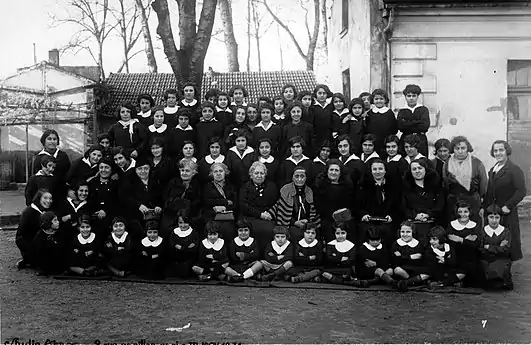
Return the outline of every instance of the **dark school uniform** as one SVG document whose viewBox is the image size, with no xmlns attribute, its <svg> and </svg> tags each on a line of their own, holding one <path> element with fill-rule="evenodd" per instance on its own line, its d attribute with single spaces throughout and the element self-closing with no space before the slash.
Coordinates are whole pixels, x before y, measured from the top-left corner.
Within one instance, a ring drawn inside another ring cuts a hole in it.
<svg viewBox="0 0 531 345">
<path fill-rule="evenodd" d="M 102 251 L 107 264 L 120 271 L 127 271 L 131 270 L 133 262 L 133 255 L 134 251 L 133 242 L 127 231 L 125 231 L 119 239 L 114 233 L 110 234 L 104 244 Z"/>
<path fill-rule="evenodd" d="M 232 110 L 228 107 L 224 109 L 217 106 L 216 105 L 216 110 L 215 115 L 216 119 L 222 124 L 224 129 L 232 123 L 233 123 L 234 119 Z"/>
<path fill-rule="evenodd" d="M 348 276 L 352 277 L 356 275 L 354 270 L 356 255 L 356 249 L 354 243 L 348 240 L 340 242 L 333 240 L 326 244 L 326 254 L 324 266 L 324 270 L 322 271 L 335 275 L 344 276 Z M 344 261 L 343 258 L 347 258 Z"/>
<path fill-rule="evenodd" d="M 138 257 L 137 274 L 142 278 L 154 280 L 165 278 L 166 258 L 165 256 L 166 252 L 166 247 L 163 238 L 159 236 L 155 241 L 151 241 L 148 237 L 143 238 L 140 243 Z"/>
<path fill-rule="evenodd" d="M 280 128 L 282 128 L 290 122 L 290 116 L 288 116 L 283 112 L 279 114 L 275 113 L 274 113 L 272 117 L 272 121 L 276 123 Z"/>
<path fill-rule="evenodd" d="M 143 112 L 139 112 L 137 115 L 137 118 L 142 125 L 147 128 L 148 127 L 153 124 L 154 120 L 153 119 L 153 114 L 151 110 L 151 109 L 144 113 Z"/>
<path fill-rule="evenodd" d="M 164 123 L 166 123 L 170 128 L 174 128 L 177 124 L 178 123 L 177 112 L 180 109 L 179 105 L 177 105 L 173 107 L 166 106 L 163 110 L 164 116 Z M 193 126 L 192 124 L 194 123 L 192 118 L 190 118 L 190 124 Z M 195 120 L 195 112 L 192 116 L 193 116 Z"/>
<path fill-rule="evenodd" d="M 454 220 L 449 223 L 447 230 L 447 235 L 453 235 L 461 237 L 464 241 L 460 242 L 456 242 L 449 239 L 448 243 L 452 246 L 455 251 L 457 263 L 456 272 L 464 274 L 468 276 L 469 274 L 478 277 L 475 274 L 478 268 L 478 259 L 480 240 L 479 233 L 480 235 L 480 225 L 470 219 L 467 224 L 463 225 L 458 220 Z M 465 239 L 470 235 L 476 236 L 475 240 Z"/>
<path fill-rule="evenodd" d="M 41 169 L 41 162 L 42 158 L 46 155 L 55 157 L 56 165 L 54 172 L 54 175 L 58 181 L 64 181 L 65 178 L 70 169 L 71 165 L 70 158 L 63 150 L 57 149 L 52 155 L 43 149 L 34 157 L 32 173 L 35 174 Z M 53 197 L 62 197 L 64 194 L 56 195 L 54 193 Z M 66 189 L 62 188 L 59 192 L 65 192 L 66 194 Z"/>
<path fill-rule="evenodd" d="M 344 134 L 348 135 L 352 142 L 353 146 L 352 150 L 355 154 L 359 156 L 362 152 L 361 147 L 361 142 L 362 138 L 365 133 L 364 124 L 361 118 L 358 118 L 353 115 L 349 117 L 350 114 L 346 113 L 341 116 L 340 121 L 339 127 L 339 131 L 338 135 L 342 135 Z"/>
<path fill-rule="evenodd" d="M 351 181 L 356 185 L 358 185 L 365 175 L 367 170 L 366 164 L 357 156 L 353 154 L 346 158 L 340 156 L 339 160 L 343 163 L 344 173 L 350 177 Z"/>
<path fill-rule="evenodd" d="M 500 225 L 495 229 L 493 229 L 487 224 L 480 233 L 480 259 L 482 271 L 484 275 L 484 279 L 488 281 L 499 280 L 503 281 L 505 283 L 511 283 L 511 267 L 512 263 L 511 258 L 512 234 L 509 228 Z M 508 243 L 503 246 L 501 245 L 504 240 Z M 489 249 L 485 249 L 484 245 L 489 245 Z"/>
<path fill-rule="evenodd" d="M 77 224 L 78 226 L 78 218 L 82 215 L 87 215 L 92 216 L 93 212 L 92 212 L 90 203 L 86 200 L 82 201 L 77 204 L 73 202 L 75 201 L 68 196 L 66 199 L 59 203 L 56 209 L 56 214 L 60 222 L 59 234 L 67 243 L 71 242 L 73 237 L 75 237 L 78 233 Z M 70 218 L 67 222 L 63 222 L 62 218 L 70 214 Z M 93 233 L 98 233 L 102 230 L 93 228 Z"/>
<path fill-rule="evenodd" d="M 32 203 L 31 205 L 25 208 L 21 215 L 15 237 L 15 243 L 19 249 L 23 260 L 27 265 L 32 263 L 31 253 L 32 255 L 31 244 L 34 238 L 40 229 L 40 217 L 46 210 L 39 207 Z"/>
<path fill-rule="evenodd" d="M 445 243 L 442 249 L 436 248 L 430 245 L 427 249 L 425 255 L 425 262 L 427 266 L 429 275 L 431 280 L 436 281 L 443 281 L 445 277 L 449 275 L 454 273 L 456 268 L 457 260 L 455 252 L 451 246 L 447 243 Z M 444 259 L 444 262 L 440 262 L 441 259 Z"/>
<path fill-rule="evenodd" d="M 118 195 L 119 181 L 110 179 L 106 181 L 102 181 L 98 176 L 89 182 L 89 207 L 93 212 L 104 211 L 106 215 L 104 219 L 100 220 L 98 218 L 95 228 L 101 229 L 105 233 L 109 233 L 111 222 L 113 217 L 121 213 L 121 206 L 118 199 Z"/>
<path fill-rule="evenodd" d="M 234 137 L 237 132 L 241 129 L 245 130 L 248 134 L 248 138 L 252 138 L 252 134 L 249 130 L 249 129 L 244 122 L 240 123 L 234 122 L 226 127 L 225 128 L 224 134 L 223 136 L 225 144 L 229 147 L 233 146 L 234 145 L 234 141 L 236 138 Z"/>
<path fill-rule="evenodd" d="M 383 155 L 385 154 L 385 138 L 390 135 L 398 133 L 398 127 L 397 120 L 393 111 L 385 106 L 381 108 L 374 107 L 368 111 L 364 121 L 365 125 L 364 133 L 374 134 L 377 140 L 374 142 L 375 150 L 378 154 Z"/>
<path fill-rule="evenodd" d="M 200 109 L 200 102 L 199 102 L 195 99 L 194 99 L 190 102 L 186 101 L 186 99 L 182 99 L 178 104 L 180 108 L 181 107 L 189 109 L 192 111 L 192 118 L 190 119 L 190 123 L 194 128 L 199 121 L 200 116 L 201 118 Z"/>
<path fill-rule="evenodd" d="M 418 104 L 415 107 L 411 108 L 407 106 L 399 110 L 397 116 L 397 125 L 402 134 L 399 147 L 403 150 L 404 140 L 405 136 L 409 134 L 417 134 L 420 139 L 420 144 L 419 153 L 420 153 L 427 157 L 428 155 L 428 142 L 426 134 L 430 126 L 430 117 L 428 108 L 422 105 Z"/>
<path fill-rule="evenodd" d="M 267 267 L 266 271 L 275 270 L 281 267 L 285 263 L 289 261 L 293 261 L 294 255 L 294 246 L 288 239 L 284 245 L 280 246 L 273 240 L 266 246 L 264 254 L 264 259 L 262 262 L 266 268 Z M 278 256 L 284 256 L 279 259 Z"/>
<path fill-rule="evenodd" d="M 307 243 L 304 238 L 296 243 L 293 262 L 294 266 L 290 271 L 290 275 L 293 276 L 309 271 L 317 269 L 323 269 L 324 257 L 324 249 L 321 241 L 314 239 L 311 243 Z"/>
<path fill-rule="evenodd" d="M 412 277 L 421 274 L 427 274 L 427 269 L 424 258 L 425 252 L 425 247 L 417 240 L 413 238 L 410 242 L 406 242 L 399 237 L 391 246 L 391 262 L 393 268 L 401 268 L 405 271 Z M 419 254 L 422 256 L 419 258 L 412 258 L 412 256 Z M 396 255 L 397 251 L 400 255 Z"/>
<path fill-rule="evenodd" d="M 380 158 L 379 154 L 375 151 L 369 155 L 367 155 L 364 153 L 361 154 L 360 159 L 365 163 L 367 167 L 367 171 L 369 171 L 370 164 L 373 159 Z"/>
<path fill-rule="evenodd" d="M 197 259 L 199 244 L 199 236 L 197 231 L 196 231 L 190 226 L 187 230 L 183 230 L 179 227 L 174 228 L 170 236 L 168 252 L 169 266 L 170 268 L 169 275 L 184 278 L 190 277 L 192 272 L 192 267 Z M 180 248 L 175 247 L 180 245 Z"/>
<path fill-rule="evenodd" d="M 338 127 L 339 118 L 333 114 L 333 106 L 330 99 L 327 99 L 324 105 L 321 104 L 315 100 L 313 104 L 309 108 L 309 113 L 311 118 L 313 118 L 313 128 L 317 129 L 315 136 L 315 147 L 321 147 L 321 146 L 325 140 L 332 141 L 332 135 L 334 128 Z"/>
<path fill-rule="evenodd" d="M 167 153 L 168 153 L 170 157 L 175 158 L 181 155 L 183 146 L 185 141 L 195 142 L 195 138 L 196 134 L 194 129 L 189 125 L 185 128 L 180 127 L 180 125 L 175 126 L 169 134 L 168 142 L 165 149 Z"/>
<path fill-rule="evenodd" d="M 254 128 L 252 132 L 252 141 L 254 146 L 257 151 L 259 147 L 259 141 L 262 139 L 269 139 L 271 142 L 271 155 L 277 156 L 279 148 L 282 138 L 282 128 L 271 121 L 268 125 L 265 125 L 260 121 Z"/>
<path fill-rule="evenodd" d="M 148 151 L 148 147 L 149 133 L 148 129 L 141 124 L 137 119 L 133 119 L 126 123 L 119 121 L 111 126 L 108 131 L 109 137 L 110 135 L 112 145 L 116 147 L 120 146 L 124 148 L 137 151 L 139 155 Z"/>
<path fill-rule="evenodd" d="M 306 156 L 302 155 L 301 159 L 297 162 L 291 155 L 283 161 L 280 166 L 279 180 L 277 181 L 279 182 L 278 186 L 281 187 L 288 183 L 292 182 L 293 174 L 296 166 L 303 166 L 306 170 L 307 174 L 307 180 L 306 184 L 310 184 L 312 174 L 311 169 L 312 165 L 312 161 Z"/>
<path fill-rule="evenodd" d="M 213 159 L 211 155 L 207 155 L 199 160 L 198 165 L 198 175 L 201 182 L 205 183 L 211 180 L 210 171 L 211 166 L 215 163 L 225 163 L 227 166 L 226 161 L 226 157 L 223 155 L 218 156 L 217 158 Z"/>
<path fill-rule="evenodd" d="M 98 172 L 98 164 L 91 164 L 90 159 L 82 157 L 74 161 L 66 177 L 67 182 L 71 188 L 80 182 L 85 181 L 95 176 Z"/>
<path fill-rule="evenodd" d="M 87 239 L 80 234 L 75 236 L 69 250 L 69 267 L 78 267 L 85 269 L 93 266 L 100 267 L 103 261 L 103 257 L 100 252 L 101 246 L 101 242 L 95 233 L 91 232 Z"/>
<path fill-rule="evenodd" d="M 216 137 L 222 138 L 223 134 L 223 124 L 215 118 L 208 120 L 201 118 L 196 127 L 196 140 L 195 142 L 197 150 L 197 157 L 201 158 L 207 155 L 209 151 L 208 143 L 211 138 Z"/>
<path fill-rule="evenodd" d="M 148 143 L 154 138 L 159 138 L 163 140 L 166 148 L 167 146 L 168 141 L 169 143 L 171 132 L 171 127 L 170 127 L 165 123 L 164 123 L 159 127 L 158 128 L 153 124 L 147 127 L 148 131 L 148 137 L 149 135 Z M 149 146 L 147 149 L 150 150 Z"/>
<path fill-rule="evenodd" d="M 387 157 L 386 162 L 386 176 L 388 176 L 395 181 L 401 181 L 405 174 L 409 170 L 409 165 L 407 161 L 399 154 L 398 154 L 391 158 Z"/>
<path fill-rule="evenodd" d="M 155 165 L 154 161 L 151 158 L 150 171 L 150 176 L 156 180 L 158 185 L 164 190 L 168 184 L 175 176 L 178 172 L 178 165 L 170 157 L 163 155 L 161 160 Z"/>
<path fill-rule="evenodd" d="M 205 271 L 203 274 L 211 274 L 216 277 L 224 273 L 225 268 L 227 267 L 229 263 L 228 250 L 225 242 L 222 238 L 218 238 L 216 242 L 212 243 L 206 238 L 201 241 L 199 245 L 198 260 L 194 266 L 200 267 Z M 207 255 L 212 255 L 212 259 L 207 257 Z"/>
<path fill-rule="evenodd" d="M 318 157 L 317 157 L 313 159 L 311 169 L 311 173 L 312 175 L 311 180 L 314 181 L 316 180 L 316 177 L 325 172 L 326 168 L 326 162 L 325 162 Z"/>
<path fill-rule="evenodd" d="M 54 198 L 56 197 L 56 190 L 57 178 L 52 175 L 48 175 L 42 172 L 42 170 L 30 177 L 26 185 L 24 194 L 25 196 L 26 205 L 30 206 L 34 197 L 37 193 L 39 189 L 46 189 L 51 193 Z"/>
<path fill-rule="evenodd" d="M 243 241 L 238 237 L 236 237 L 230 242 L 229 249 L 230 267 L 239 273 L 242 274 L 256 262 L 259 258 L 259 250 L 257 241 L 253 237 L 249 237 L 247 240 Z M 243 253 L 243 257 L 239 257 L 236 253 Z"/>
<path fill-rule="evenodd" d="M 299 136 L 303 139 L 305 143 L 304 154 L 311 156 L 313 155 L 313 147 L 319 147 L 314 145 L 314 128 L 311 124 L 302 121 L 297 124 L 289 123 L 283 127 L 282 132 L 282 143 L 279 150 L 280 157 L 286 157 L 290 155 L 289 139 L 294 137 Z"/>
<path fill-rule="evenodd" d="M 234 146 L 227 152 L 226 161 L 227 166 L 230 172 L 229 178 L 238 190 L 245 182 L 249 180 L 249 169 L 254 161 L 254 149 L 248 145 L 242 153 Z"/>
<path fill-rule="evenodd" d="M 367 242 L 364 242 L 360 247 L 358 251 L 358 256 L 356 270 L 359 279 L 371 279 L 375 278 L 375 271 L 379 268 L 385 271 L 390 267 L 389 254 L 388 249 L 381 243 L 376 247 L 374 247 Z M 365 264 L 366 260 L 370 260 L 376 262 L 376 265 L 368 268 Z"/>
<path fill-rule="evenodd" d="M 271 155 L 267 158 L 265 158 L 261 156 L 260 157 L 257 151 L 254 160 L 262 163 L 266 166 L 267 170 L 267 174 L 266 179 L 273 182 L 277 183 L 279 178 L 280 168 L 280 160 Z"/>
<path fill-rule="evenodd" d="M 34 267 L 45 274 L 59 274 L 63 273 L 66 267 L 65 262 L 65 246 L 56 232 L 49 233 L 41 229 L 32 241 L 32 255 Z"/>
</svg>

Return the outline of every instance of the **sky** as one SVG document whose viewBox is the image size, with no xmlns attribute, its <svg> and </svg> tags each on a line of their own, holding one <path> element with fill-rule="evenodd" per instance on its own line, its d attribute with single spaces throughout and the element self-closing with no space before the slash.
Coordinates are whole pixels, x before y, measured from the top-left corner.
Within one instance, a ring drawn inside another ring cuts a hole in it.
<svg viewBox="0 0 531 345">
<path fill-rule="evenodd" d="M 34 43 L 36 48 L 37 62 L 48 60 L 48 50 L 55 48 L 59 49 L 68 43 L 76 27 L 68 24 L 55 27 L 50 16 L 66 17 L 67 0 L 16 0 L 3 3 L 0 19 L 0 45 L 2 53 L 0 53 L 0 80 L 15 73 L 17 68 L 34 65 Z M 284 66 L 285 70 L 305 70 L 305 63 L 295 49 L 291 41 L 282 29 L 278 30 L 275 23 L 261 39 L 262 55 L 262 70 L 281 70 L 281 62 L 279 48 L 282 44 Z M 239 46 L 239 56 L 240 70 L 246 70 L 247 43 L 246 0 L 232 0 L 235 35 Z M 216 71 L 223 72 L 227 70 L 227 61 L 225 47 L 222 33 L 212 38 L 205 62 L 205 70 L 209 65 Z M 106 73 L 117 71 L 123 59 L 121 44 L 114 33 L 104 47 L 104 66 Z M 162 43 L 156 37 L 157 16 L 153 11 L 150 20 L 150 27 L 154 42 L 159 72 L 172 72 L 162 49 Z M 76 55 L 69 53 L 63 53 L 60 58 L 60 65 L 96 65 L 88 52 L 81 52 Z M 130 61 L 130 72 L 147 72 L 145 53 L 140 53 Z M 279 13 L 280 18 L 287 19 L 293 17 L 293 6 L 297 6 L 296 0 L 284 0 L 284 6 Z M 288 22 L 293 29 L 296 36 L 305 37 L 303 23 Z M 254 41 L 252 37 L 251 64 L 251 71 L 258 71 L 258 66 Z M 177 8 L 172 7 L 172 25 L 177 26 Z M 143 49 L 143 41 L 141 37 L 132 52 Z M 216 13 L 216 24 L 214 30 L 220 27 L 219 13 Z M 273 6 L 280 4 L 281 0 L 270 0 Z M 307 43 L 302 43 L 303 50 L 307 50 Z M 175 7 L 174 2 L 170 0 L 170 5 Z M 178 37 L 175 30 L 173 36 Z M 272 20 L 267 17 L 266 22 Z"/>
</svg>

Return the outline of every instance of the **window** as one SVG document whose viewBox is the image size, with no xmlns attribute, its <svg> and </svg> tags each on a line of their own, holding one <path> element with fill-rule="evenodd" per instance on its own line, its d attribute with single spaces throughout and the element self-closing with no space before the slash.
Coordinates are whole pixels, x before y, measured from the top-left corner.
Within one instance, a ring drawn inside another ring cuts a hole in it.
<svg viewBox="0 0 531 345">
<path fill-rule="evenodd" d="M 342 28 L 341 33 L 345 33 L 348 31 L 349 11 L 349 1 L 351 0 L 342 0 Z"/>
<path fill-rule="evenodd" d="M 343 90 L 343 94 L 345 97 L 347 104 L 345 104 L 346 108 L 348 105 L 349 100 L 350 102 L 350 73 L 349 69 L 347 69 L 342 72 L 342 80 Z"/>
</svg>

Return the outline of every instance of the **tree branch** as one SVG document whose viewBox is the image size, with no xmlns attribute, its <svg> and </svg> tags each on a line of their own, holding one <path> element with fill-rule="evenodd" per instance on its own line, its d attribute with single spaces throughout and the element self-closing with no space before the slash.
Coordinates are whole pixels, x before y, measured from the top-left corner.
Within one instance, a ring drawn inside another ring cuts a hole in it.
<svg viewBox="0 0 531 345">
<path fill-rule="evenodd" d="M 175 75 L 180 75 L 180 62 L 178 56 L 178 50 L 177 50 L 172 31 L 168 5 L 167 0 L 154 0 L 151 5 L 157 16 L 158 20 L 158 24 L 156 32 L 160 37 L 163 44 L 163 48 L 166 56 Z"/>
</svg>

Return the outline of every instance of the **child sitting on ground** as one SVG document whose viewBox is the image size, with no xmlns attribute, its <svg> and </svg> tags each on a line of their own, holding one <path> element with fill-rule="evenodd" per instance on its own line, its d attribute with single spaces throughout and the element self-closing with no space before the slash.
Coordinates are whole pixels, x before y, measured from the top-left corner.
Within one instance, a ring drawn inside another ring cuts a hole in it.
<svg viewBox="0 0 531 345">
<path fill-rule="evenodd" d="M 186 211 L 182 208 L 178 214 L 177 227 L 174 228 L 170 236 L 168 254 L 170 262 L 169 273 L 170 276 L 176 276 L 182 278 L 187 278 L 191 276 L 193 266 L 197 258 L 199 243 L 199 236 L 198 232 L 190 226 L 190 221 Z"/>
<path fill-rule="evenodd" d="M 238 236 L 233 239 L 229 248 L 229 256 L 231 264 L 231 268 L 238 273 L 238 275 L 229 277 L 229 282 L 240 282 L 253 276 L 261 270 L 263 266 L 258 260 L 259 258 L 259 253 L 258 244 L 252 236 L 251 238 L 252 227 L 251 223 L 246 220 L 239 220 L 236 224 Z"/>
<path fill-rule="evenodd" d="M 446 231 L 440 226 L 435 226 L 430 231 L 428 235 L 430 245 L 427 250 L 425 256 L 425 261 L 427 265 L 431 282 L 430 286 L 433 287 L 450 286 L 459 281 L 459 280 L 455 274 L 455 271 L 457 260 L 454 249 L 446 242 Z"/>
<path fill-rule="evenodd" d="M 294 258 L 295 267 L 290 270 L 290 281 L 293 283 L 297 283 L 309 281 L 321 274 L 323 261 L 323 247 L 321 242 L 316 239 L 317 235 L 317 223 L 307 223 L 305 226 L 304 237 L 296 244 Z"/>
<path fill-rule="evenodd" d="M 105 243 L 103 249 L 103 253 L 107 263 L 107 267 L 113 275 L 120 277 L 126 277 L 130 272 L 132 263 L 133 247 L 133 243 L 126 229 L 126 222 L 124 218 L 120 217 L 115 217 L 112 221 L 112 232 Z"/>
<path fill-rule="evenodd" d="M 260 277 L 256 277 L 263 281 L 283 280 L 284 277 L 293 266 L 293 253 L 294 249 L 293 246 L 288 239 L 289 233 L 288 228 L 284 226 L 275 226 L 273 229 L 274 239 L 266 247 L 264 255 L 265 259 L 261 260 L 265 273 Z"/>
<path fill-rule="evenodd" d="M 92 230 L 90 220 L 90 216 L 86 215 L 82 215 L 77 222 L 77 225 L 79 233 L 74 239 L 71 248 L 69 262 L 69 270 L 76 275 L 85 276 L 94 276 L 99 275 L 103 272 L 100 269 L 103 257 L 100 251 L 100 242 L 96 235 Z"/>
<path fill-rule="evenodd" d="M 326 282 L 337 284 L 356 282 L 358 281 L 352 278 L 355 277 L 355 268 L 356 250 L 355 245 L 351 241 L 347 240 L 347 235 L 349 228 L 348 223 L 334 223 L 335 233 L 335 239 L 329 242 L 326 246 L 326 253 L 325 266 L 322 275 Z M 315 279 L 318 283 L 322 279 Z"/>
<path fill-rule="evenodd" d="M 388 250 L 383 246 L 381 233 L 379 227 L 368 227 L 367 232 L 368 239 L 360 248 L 358 254 L 358 261 L 357 268 L 358 278 L 363 280 L 361 284 L 363 286 L 367 286 L 380 283 L 382 281 L 386 284 L 396 286 L 396 281 L 392 278 L 393 270 L 390 266 L 388 254 Z"/>
<path fill-rule="evenodd" d="M 138 275 L 144 279 L 155 280 L 165 279 L 165 258 L 166 251 L 165 244 L 162 237 L 159 236 L 159 222 L 152 220 L 147 222 L 146 227 L 146 236 L 141 240 L 140 247 L 140 253 L 138 261 Z"/>
<path fill-rule="evenodd" d="M 64 260 L 64 246 L 57 234 L 59 227 L 59 221 L 56 215 L 50 211 L 46 211 L 40 217 L 40 230 L 32 241 L 32 259 L 38 275 L 46 275 L 63 273 L 65 269 Z"/>
</svg>

